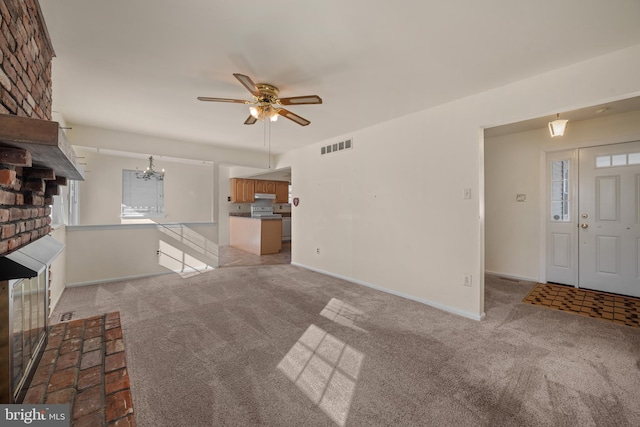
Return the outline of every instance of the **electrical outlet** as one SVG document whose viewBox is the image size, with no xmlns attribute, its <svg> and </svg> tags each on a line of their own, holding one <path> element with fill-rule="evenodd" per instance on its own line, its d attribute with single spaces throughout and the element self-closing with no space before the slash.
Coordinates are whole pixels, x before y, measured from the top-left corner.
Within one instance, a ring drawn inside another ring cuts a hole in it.
<svg viewBox="0 0 640 427">
<path fill-rule="evenodd" d="M 320 254 L 320 248 L 316 248 L 316 253 L 319 254 Z"/>
<path fill-rule="evenodd" d="M 473 286 L 472 285 L 472 276 L 468 274 L 465 274 L 463 277 L 463 285 L 469 287 Z"/>
</svg>

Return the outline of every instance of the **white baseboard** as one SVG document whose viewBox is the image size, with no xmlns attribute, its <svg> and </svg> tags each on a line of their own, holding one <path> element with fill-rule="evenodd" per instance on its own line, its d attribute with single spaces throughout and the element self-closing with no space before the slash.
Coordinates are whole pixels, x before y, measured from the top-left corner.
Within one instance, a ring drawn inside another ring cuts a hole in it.
<svg viewBox="0 0 640 427">
<path fill-rule="evenodd" d="M 497 272 L 485 270 L 485 274 L 495 276 L 503 277 L 508 279 L 512 279 L 522 281 L 540 282 L 540 280 L 536 278 L 515 275 Z"/>
<path fill-rule="evenodd" d="M 83 282 L 71 283 L 66 284 L 65 288 L 69 287 L 69 288 L 73 287 L 88 286 L 105 283 L 110 283 L 131 280 L 153 277 L 171 274 L 185 274 L 205 272 L 214 270 L 215 268 L 211 267 L 203 270 L 190 269 L 184 270 L 169 271 L 158 273 L 140 275 L 128 276 L 124 276 Z"/>
<path fill-rule="evenodd" d="M 319 269 L 295 262 L 291 262 L 292 265 L 323 274 L 350 282 L 356 284 L 397 296 L 417 302 L 457 315 L 474 320 L 480 321 L 485 317 L 485 313 L 479 315 L 461 310 L 442 304 L 423 299 L 407 294 L 362 281 L 337 274 L 327 271 Z"/>
</svg>

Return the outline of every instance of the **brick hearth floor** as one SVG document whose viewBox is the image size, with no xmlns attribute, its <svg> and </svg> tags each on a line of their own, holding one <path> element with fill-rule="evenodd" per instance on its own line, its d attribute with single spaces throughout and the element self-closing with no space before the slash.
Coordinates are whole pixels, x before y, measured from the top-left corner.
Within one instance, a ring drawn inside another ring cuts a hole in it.
<svg viewBox="0 0 640 427">
<path fill-rule="evenodd" d="M 71 425 L 75 427 L 124 426 L 135 427 L 135 422 L 129 377 L 126 365 L 125 351 L 119 312 L 53 325 L 50 329 L 46 348 L 23 403 L 38 404 L 44 403 L 55 404 L 71 404 Z"/>
</svg>

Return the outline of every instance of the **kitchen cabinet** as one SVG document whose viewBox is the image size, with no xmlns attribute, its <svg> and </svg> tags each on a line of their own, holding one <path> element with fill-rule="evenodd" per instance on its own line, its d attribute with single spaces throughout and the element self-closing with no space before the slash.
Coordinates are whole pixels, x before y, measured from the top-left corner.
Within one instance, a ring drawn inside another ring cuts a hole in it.
<svg viewBox="0 0 640 427">
<path fill-rule="evenodd" d="M 258 255 L 272 254 L 280 252 L 282 245 L 282 218 L 275 218 L 263 219 L 232 216 L 229 219 L 229 226 L 230 246 Z"/>
<path fill-rule="evenodd" d="M 285 181 L 275 181 L 275 194 L 276 196 L 275 203 L 288 203 L 289 189 L 289 183 Z"/>
<path fill-rule="evenodd" d="M 274 194 L 276 197 L 273 203 L 288 203 L 288 194 L 289 183 L 286 181 L 281 181 L 259 180 L 239 178 L 231 178 L 230 181 L 231 185 L 230 192 L 230 201 L 234 203 L 254 203 L 254 194 L 257 193 Z"/>
<path fill-rule="evenodd" d="M 231 184 L 230 193 L 231 202 L 236 203 L 254 203 L 255 185 L 255 180 L 249 179 L 235 178 L 230 179 Z"/>
<path fill-rule="evenodd" d="M 276 181 L 259 180 L 255 180 L 255 192 L 258 193 L 272 194 L 276 194 Z"/>
</svg>

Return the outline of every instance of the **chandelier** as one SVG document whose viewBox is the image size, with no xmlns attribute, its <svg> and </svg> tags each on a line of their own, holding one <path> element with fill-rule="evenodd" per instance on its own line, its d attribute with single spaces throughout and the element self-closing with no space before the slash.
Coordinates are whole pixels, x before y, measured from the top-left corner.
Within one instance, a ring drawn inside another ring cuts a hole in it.
<svg viewBox="0 0 640 427">
<path fill-rule="evenodd" d="M 147 181 L 153 178 L 161 182 L 164 178 L 164 169 L 160 172 L 155 171 L 153 168 L 153 158 L 151 155 L 149 158 L 149 165 L 144 171 L 140 171 L 136 172 L 136 177 L 143 180 Z"/>
</svg>

